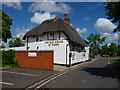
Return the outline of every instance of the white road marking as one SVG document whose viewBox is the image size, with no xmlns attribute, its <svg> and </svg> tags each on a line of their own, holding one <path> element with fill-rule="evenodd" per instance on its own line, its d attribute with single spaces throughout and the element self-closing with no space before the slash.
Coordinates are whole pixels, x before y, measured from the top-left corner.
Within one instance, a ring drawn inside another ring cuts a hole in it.
<svg viewBox="0 0 120 90">
<path fill-rule="evenodd" d="M 25 73 L 14 72 L 8 71 L 0 71 L 1 72 L 9 73 L 16 74 L 26 75 L 33 76 L 39 76 L 37 75 Z"/>
<path fill-rule="evenodd" d="M 12 83 L 4 82 L 0 82 L 1 84 L 10 85 L 15 85 Z"/>
</svg>

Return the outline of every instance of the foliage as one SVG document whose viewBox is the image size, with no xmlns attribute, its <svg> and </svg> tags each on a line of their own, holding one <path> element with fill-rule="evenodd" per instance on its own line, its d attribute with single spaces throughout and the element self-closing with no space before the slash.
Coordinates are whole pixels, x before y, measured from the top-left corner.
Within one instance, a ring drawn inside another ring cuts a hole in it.
<svg viewBox="0 0 120 90">
<path fill-rule="evenodd" d="M 104 40 L 105 42 L 105 37 L 102 37 L 101 39 L 100 34 L 89 34 L 91 35 L 87 38 L 89 41 L 91 50 L 90 48 L 90 52 L 93 52 L 94 54 L 98 54 L 100 48 L 100 44 L 103 44 Z"/>
<path fill-rule="evenodd" d="M 100 50 L 100 53 L 103 57 L 103 55 L 106 56 L 120 56 L 120 45 L 114 44 L 116 43 L 112 43 L 108 46 L 107 44 L 102 46 Z"/>
<path fill-rule="evenodd" d="M 2 24 L 2 28 L 0 28 L 0 32 L 2 32 L 2 40 L 5 42 L 7 42 L 7 38 L 8 39 L 12 37 L 11 34 L 10 29 L 10 25 L 12 25 L 12 20 L 4 11 L 0 10 L 1 13 L 2 11 L 2 15 L 0 15 L 0 18 L 2 21 L 1 20 Z M 1 24 L 0 23 L 0 25 L 1 25 Z M 0 36 L 0 38 L 1 38 L 1 37 Z"/>
<path fill-rule="evenodd" d="M 24 44 L 22 40 L 19 38 L 18 37 L 14 38 L 14 39 L 9 41 L 9 47 L 15 47 L 24 46 Z"/>
<path fill-rule="evenodd" d="M 117 73 L 118 75 L 119 80 L 120 78 L 120 59 L 115 59 L 117 60 L 111 60 L 110 62 L 113 68 Z"/>
<path fill-rule="evenodd" d="M 120 1 L 118 2 L 107 2 L 103 4 L 105 4 L 105 8 L 106 14 L 108 16 L 108 20 L 109 19 L 114 23 L 118 23 L 118 24 L 117 28 L 112 32 L 120 31 Z"/>
<path fill-rule="evenodd" d="M 110 56 L 117 56 L 117 49 L 118 49 L 116 44 L 112 43 L 111 44 L 109 47 L 110 52 L 109 53 Z"/>
<path fill-rule="evenodd" d="M 1 43 L 0 48 L 5 48 L 4 44 L 2 44 Z"/>
<path fill-rule="evenodd" d="M 110 63 L 120 63 L 120 60 L 116 59 L 118 60 L 111 60 Z"/>
<path fill-rule="evenodd" d="M 15 51 L 13 50 L 6 50 L 8 51 L 2 50 L 2 66 L 4 67 L 5 66 L 18 67 L 19 67 L 15 58 Z"/>
<path fill-rule="evenodd" d="M 106 45 L 108 44 L 104 45 L 103 45 L 100 50 L 100 54 L 103 55 L 109 55 L 109 51 L 110 51 L 108 46 Z"/>
<path fill-rule="evenodd" d="M 120 56 L 120 45 L 118 45 L 117 50 L 117 56 Z"/>
</svg>

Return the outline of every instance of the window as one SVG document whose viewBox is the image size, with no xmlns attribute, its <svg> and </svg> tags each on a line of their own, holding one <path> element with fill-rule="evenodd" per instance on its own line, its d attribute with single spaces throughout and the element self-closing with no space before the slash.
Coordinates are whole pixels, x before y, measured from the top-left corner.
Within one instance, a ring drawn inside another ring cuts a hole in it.
<svg viewBox="0 0 120 90">
<path fill-rule="evenodd" d="M 51 34 L 50 32 L 50 36 L 53 36 L 52 32 Z"/>
<path fill-rule="evenodd" d="M 54 32 L 50 32 L 49 35 L 49 40 L 54 40 Z"/>
</svg>

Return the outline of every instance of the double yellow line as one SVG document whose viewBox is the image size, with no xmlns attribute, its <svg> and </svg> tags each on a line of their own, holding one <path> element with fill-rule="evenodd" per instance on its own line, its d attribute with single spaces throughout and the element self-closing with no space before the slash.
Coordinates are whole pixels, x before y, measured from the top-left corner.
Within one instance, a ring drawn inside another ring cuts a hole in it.
<svg viewBox="0 0 120 90">
<path fill-rule="evenodd" d="M 66 73 L 75 69 L 81 66 L 82 65 L 84 65 L 91 62 L 85 62 L 87 63 L 83 63 L 79 65 L 79 64 L 65 71 L 64 71 L 61 73 L 50 79 L 46 81 L 34 89 L 35 90 L 39 89 L 40 88 L 51 81 L 61 76 Z"/>
<path fill-rule="evenodd" d="M 64 74 L 68 72 L 69 71 L 66 71 L 54 77 L 43 83 L 39 86 L 34 89 L 35 90 L 39 89 L 40 88 L 51 81 L 57 78 L 58 77 L 59 77 Z"/>
</svg>

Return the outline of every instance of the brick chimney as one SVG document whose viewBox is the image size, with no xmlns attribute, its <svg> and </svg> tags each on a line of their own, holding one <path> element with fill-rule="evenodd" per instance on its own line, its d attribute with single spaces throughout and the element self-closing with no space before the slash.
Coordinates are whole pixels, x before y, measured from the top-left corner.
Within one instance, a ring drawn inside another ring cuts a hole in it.
<svg viewBox="0 0 120 90">
<path fill-rule="evenodd" d="M 64 14 L 64 19 L 63 19 L 66 23 L 70 25 L 70 20 L 67 16 L 67 14 Z"/>
</svg>

